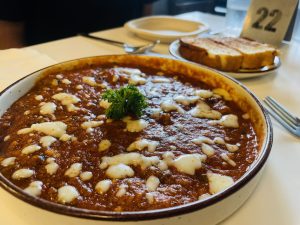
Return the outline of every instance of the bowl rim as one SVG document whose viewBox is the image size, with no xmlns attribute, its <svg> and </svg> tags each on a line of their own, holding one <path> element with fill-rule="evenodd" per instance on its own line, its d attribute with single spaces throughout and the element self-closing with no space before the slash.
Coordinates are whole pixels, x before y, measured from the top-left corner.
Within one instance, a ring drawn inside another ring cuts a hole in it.
<svg viewBox="0 0 300 225">
<path fill-rule="evenodd" d="M 251 166 L 252 167 L 230 187 L 223 191 L 214 195 L 209 198 L 182 205 L 167 208 L 143 211 L 126 211 L 122 212 L 102 211 L 79 208 L 56 203 L 40 198 L 32 196 L 26 193 L 20 188 L 14 184 L 0 173 L 0 187 L 10 193 L 17 198 L 26 202 L 36 207 L 53 212 L 64 215 L 88 219 L 112 221 L 135 221 L 152 220 L 178 216 L 184 214 L 191 213 L 210 206 L 225 199 L 245 186 L 262 169 L 270 153 L 273 142 L 273 131 L 270 118 L 266 111 L 258 99 L 245 85 L 231 77 L 221 72 L 211 68 L 191 62 L 180 61 L 181 60 L 166 58 L 169 60 L 179 61 L 180 63 L 194 65 L 211 71 L 225 77 L 238 85 L 248 93 L 255 102 L 262 113 L 266 127 L 266 137 L 261 149 L 261 154 Z M 69 63 L 96 58 L 105 57 L 123 56 L 130 57 L 130 55 L 114 55 L 109 55 L 91 56 L 69 60 L 48 66 L 33 72 L 12 83 L 0 92 L 0 97 L 11 88 L 26 78 L 53 67 L 58 66 L 62 66 Z M 164 57 L 152 56 L 147 56 L 145 57 L 160 58 Z"/>
<path fill-rule="evenodd" d="M 162 15 L 151 15 L 153 16 L 149 16 L 131 20 L 125 23 L 124 26 L 128 31 L 142 35 L 152 37 L 152 38 L 171 39 L 177 38 L 185 36 L 191 36 L 196 35 L 200 33 L 202 33 L 208 30 L 209 26 L 205 23 L 201 21 L 196 21 L 177 17 Z M 139 27 L 138 24 L 145 21 L 151 20 L 155 20 L 156 19 L 164 20 L 162 22 L 173 20 L 174 24 L 177 21 L 181 21 L 185 23 L 189 23 L 198 26 L 198 28 L 191 31 L 184 32 L 176 34 L 167 34 L 161 33 L 144 28 Z"/>
</svg>

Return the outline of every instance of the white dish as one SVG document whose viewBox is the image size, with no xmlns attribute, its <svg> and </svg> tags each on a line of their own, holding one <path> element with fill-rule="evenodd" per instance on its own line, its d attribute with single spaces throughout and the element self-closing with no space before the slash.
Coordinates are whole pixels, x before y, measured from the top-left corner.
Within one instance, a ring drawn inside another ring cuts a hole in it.
<svg viewBox="0 0 300 225">
<path fill-rule="evenodd" d="M 232 77 L 238 79 L 244 79 L 248 78 L 259 77 L 267 75 L 273 73 L 278 69 L 281 64 L 280 58 L 277 55 L 274 59 L 274 64 L 270 66 L 266 66 L 258 69 L 252 70 L 253 69 L 246 70 L 248 69 L 241 69 L 240 71 L 236 72 L 226 72 L 222 71 L 222 72 L 227 74 Z M 180 44 L 178 39 L 170 44 L 169 49 L 170 54 L 176 58 L 185 61 L 190 61 L 184 58 L 180 55 L 179 48 L 179 46 Z"/>
<path fill-rule="evenodd" d="M 201 225 L 211 225 L 216 224 L 232 214 L 246 201 L 257 185 L 262 174 L 264 166 L 270 152 L 272 145 L 272 129 L 269 117 L 259 101 L 244 85 L 229 77 L 209 68 L 191 63 L 159 57 L 154 57 L 138 55 L 124 55 L 99 56 L 79 59 L 58 64 L 35 72 L 15 82 L 0 93 L 0 117 L 17 100 L 28 92 L 39 78 L 51 72 L 71 70 L 89 65 L 107 65 L 107 63 L 113 63 L 119 65 L 135 64 L 142 67 L 150 66 L 154 69 L 159 69 L 164 72 L 184 74 L 188 77 L 202 81 L 212 87 L 218 84 L 218 87 L 223 88 L 231 94 L 232 98 L 241 109 L 248 112 L 252 121 L 259 138 L 259 154 L 257 158 L 248 169 L 246 173 L 241 177 L 229 188 L 208 198 L 174 207 L 154 210 L 129 212 L 100 211 L 78 208 L 59 204 L 29 195 L 10 181 L 0 173 L 0 186 L 18 198 L 24 201 L 41 208 L 61 214 L 91 219 L 106 220 L 113 220 L 111 221 L 98 221 L 100 224 L 113 225 L 121 221 L 130 220 L 135 222 L 129 224 L 142 225 L 151 225 L 164 224 L 168 225 L 181 224 L 188 224 L 193 225 L 201 223 Z M 144 222 L 140 221 L 146 219 L 150 221 Z"/>
<path fill-rule="evenodd" d="M 162 42 L 169 43 L 181 37 L 188 36 L 193 36 L 199 34 L 208 30 L 208 26 L 200 22 L 178 18 L 170 16 L 151 16 L 149 17 L 145 17 L 127 22 L 124 27 L 131 32 L 142 38 L 153 41 L 158 39 Z"/>
</svg>

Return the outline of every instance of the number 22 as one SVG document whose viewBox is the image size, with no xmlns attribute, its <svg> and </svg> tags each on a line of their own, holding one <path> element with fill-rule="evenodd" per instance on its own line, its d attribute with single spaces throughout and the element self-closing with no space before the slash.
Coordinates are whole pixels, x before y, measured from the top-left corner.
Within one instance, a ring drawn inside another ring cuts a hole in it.
<svg viewBox="0 0 300 225">
<path fill-rule="evenodd" d="M 281 19 L 282 13 L 280 10 L 276 9 L 272 10 L 269 14 L 269 10 L 265 7 L 264 7 L 257 9 L 257 14 L 260 14 L 260 16 L 252 25 L 253 28 L 259 29 L 263 29 L 263 26 L 260 24 L 269 16 L 274 18 L 264 27 L 264 30 L 272 32 L 276 32 L 276 28 L 274 27 L 279 21 Z"/>
</svg>

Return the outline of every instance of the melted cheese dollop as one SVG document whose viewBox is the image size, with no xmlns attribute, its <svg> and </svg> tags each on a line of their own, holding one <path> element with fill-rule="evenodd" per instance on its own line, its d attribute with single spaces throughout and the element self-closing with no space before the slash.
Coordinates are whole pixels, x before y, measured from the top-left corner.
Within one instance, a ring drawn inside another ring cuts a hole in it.
<svg viewBox="0 0 300 225">
<path fill-rule="evenodd" d="M 64 204 L 72 202 L 74 200 L 79 197 L 79 193 L 75 187 L 70 185 L 65 185 L 67 186 L 60 187 L 58 190 L 58 201 Z"/>
<path fill-rule="evenodd" d="M 28 187 L 23 190 L 30 195 L 35 196 L 39 196 L 41 194 L 42 188 L 43 183 L 40 181 L 34 181 L 30 183 Z"/>
<path fill-rule="evenodd" d="M 57 139 L 51 136 L 43 136 L 45 137 L 41 137 L 40 142 L 41 143 L 43 147 L 50 147 L 50 145 L 54 143 L 56 140 L 57 142 Z"/>
<path fill-rule="evenodd" d="M 9 158 L 5 158 L 5 159 L 1 161 L 1 166 L 6 167 L 10 166 L 15 164 L 16 157 L 7 157 Z"/>
<path fill-rule="evenodd" d="M 160 142 L 154 141 L 153 141 L 145 139 L 140 139 L 142 140 L 138 140 L 130 144 L 128 148 L 127 147 L 127 151 L 131 151 L 138 150 L 140 151 L 144 149 L 145 148 L 147 148 L 149 152 L 154 152 L 159 143 Z"/>
<path fill-rule="evenodd" d="M 35 144 L 36 145 L 31 145 L 24 148 L 23 148 L 21 152 L 23 153 L 21 154 L 30 154 L 37 151 L 41 149 L 41 148 L 40 146 Z"/>
<path fill-rule="evenodd" d="M 146 83 L 147 82 L 146 79 L 137 74 L 132 74 L 129 79 L 128 83 L 132 85 L 142 85 Z"/>
<path fill-rule="evenodd" d="M 203 101 L 199 101 L 195 108 L 192 109 L 188 112 L 194 117 L 202 118 L 213 119 L 217 119 L 221 118 L 222 114 L 219 112 L 215 110 L 212 110 L 209 105 L 208 105 L 204 102 Z"/>
<path fill-rule="evenodd" d="M 134 172 L 132 168 L 124 164 L 120 163 L 120 164 L 109 166 L 110 167 L 106 170 L 106 174 L 109 178 L 116 179 L 122 179 L 127 177 L 131 177 L 134 176 Z"/>
<path fill-rule="evenodd" d="M 200 89 L 201 90 L 196 90 L 195 93 L 195 95 L 205 99 L 208 98 L 212 97 L 213 96 L 213 92 L 212 92 L 208 90 Z"/>
<path fill-rule="evenodd" d="M 156 176 L 151 175 L 147 180 L 146 182 L 146 186 L 149 191 L 155 191 L 158 187 L 160 183 L 159 177 L 158 179 Z"/>
<path fill-rule="evenodd" d="M 34 171 L 30 169 L 24 168 L 22 169 L 20 169 L 16 171 L 12 174 L 12 178 L 16 180 L 18 180 L 31 177 L 34 173 Z"/>
<path fill-rule="evenodd" d="M 204 159 L 202 155 L 195 153 L 197 154 L 192 154 L 182 155 L 175 159 L 172 164 L 178 171 L 186 174 L 193 175 L 195 174 L 195 170 L 201 168 L 203 159 Z"/>
<path fill-rule="evenodd" d="M 66 93 L 60 93 L 53 95 L 52 98 L 61 102 L 61 104 L 67 107 L 67 109 L 69 112 L 78 110 L 78 108 L 73 104 L 80 102 L 81 100 L 77 97 L 74 95 Z"/>
<path fill-rule="evenodd" d="M 182 104 L 186 106 L 188 106 L 188 105 L 196 103 L 199 99 L 199 97 L 197 96 L 186 96 L 180 95 L 175 97 L 174 96 L 174 100 L 178 103 Z"/>
<path fill-rule="evenodd" d="M 82 164 L 80 163 L 73 163 L 70 167 L 65 173 L 65 177 L 66 176 L 73 178 L 71 177 L 77 177 L 80 173 L 82 169 Z"/>
<path fill-rule="evenodd" d="M 52 114 L 55 112 L 56 108 L 57 107 L 55 103 L 51 102 L 46 102 L 48 103 L 43 104 L 40 109 L 40 113 L 43 115 Z"/>
<path fill-rule="evenodd" d="M 207 122 L 211 125 L 219 125 L 230 128 L 237 128 L 239 127 L 238 118 L 236 115 L 230 114 L 228 115 L 226 115 L 222 116 L 222 118 L 218 120 L 209 121 Z"/>
<path fill-rule="evenodd" d="M 107 139 L 103 139 L 105 140 L 101 140 L 100 144 L 99 142 L 98 150 L 101 152 L 106 150 L 110 148 L 111 144 L 111 142 Z"/>
<path fill-rule="evenodd" d="M 33 131 L 37 131 L 45 134 L 51 136 L 59 138 L 65 134 L 66 132 L 67 126 L 65 123 L 58 121 L 54 121 L 56 122 L 46 122 L 34 124 L 32 124 L 30 128 L 25 128 L 21 129 L 16 133 L 19 134 L 24 134 L 29 133 Z"/>
<path fill-rule="evenodd" d="M 112 181 L 109 179 L 107 179 L 105 180 L 100 181 L 96 184 L 95 189 L 99 194 L 107 193 L 106 192 L 108 191 L 112 184 Z"/>
<path fill-rule="evenodd" d="M 234 180 L 231 177 L 223 175 L 210 172 L 206 174 L 208 175 L 207 176 L 209 184 L 209 191 L 211 194 L 215 194 L 220 192 L 226 189 L 234 184 Z"/>
<path fill-rule="evenodd" d="M 182 109 L 179 105 L 175 103 L 171 100 L 166 100 L 162 102 L 160 106 L 163 111 L 166 112 L 177 111 L 178 113 L 183 114 L 185 113 L 184 109 Z"/>
<path fill-rule="evenodd" d="M 124 117 L 122 121 L 126 123 L 127 127 L 126 125 L 126 130 L 130 132 L 139 132 L 141 131 L 148 126 L 148 122 L 142 119 L 134 120 L 131 119 L 131 117 Z"/>
</svg>

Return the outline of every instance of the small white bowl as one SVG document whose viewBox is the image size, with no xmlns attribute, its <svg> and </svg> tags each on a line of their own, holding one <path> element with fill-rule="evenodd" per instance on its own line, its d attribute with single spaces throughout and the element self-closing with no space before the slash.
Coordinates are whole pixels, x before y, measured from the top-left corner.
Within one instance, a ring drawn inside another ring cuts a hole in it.
<svg viewBox="0 0 300 225">
<path fill-rule="evenodd" d="M 181 37 L 188 36 L 192 36 L 197 35 L 208 30 L 210 28 L 201 22 L 183 19 L 170 16 L 152 16 L 148 17 L 144 17 L 139 19 L 128 21 L 124 26 L 126 29 L 140 37 L 151 41 L 158 40 L 165 43 L 169 43 Z"/>
</svg>

